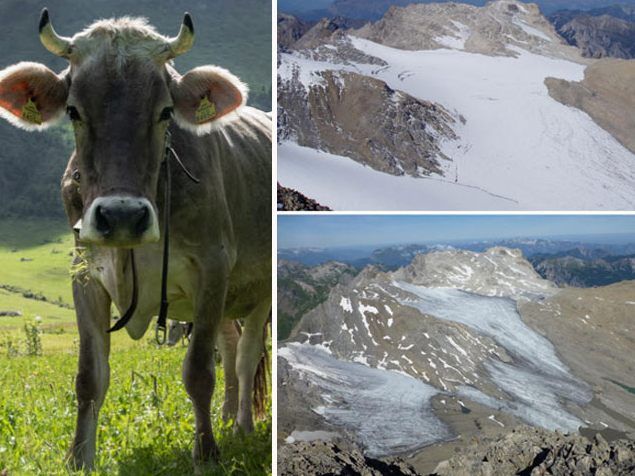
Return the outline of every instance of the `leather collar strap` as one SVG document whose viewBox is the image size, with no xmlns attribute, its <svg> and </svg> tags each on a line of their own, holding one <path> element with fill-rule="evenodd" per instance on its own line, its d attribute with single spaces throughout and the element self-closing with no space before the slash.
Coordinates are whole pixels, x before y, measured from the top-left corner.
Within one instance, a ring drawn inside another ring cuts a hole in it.
<svg viewBox="0 0 635 476">
<path fill-rule="evenodd" d="M 116 331 L 120 329 L 126 325 L 134 313 L 136 309 L 138 300 L 138 282 L 135 263 L 134 252 L 131 248 L 129 252 L 130 259 L 133 283 L 132 299 L 129 307 L 122 317 L 116 321 L 114 325 L 106 332 L 110 333 Z"/>
<path fill-rule="evenodd" d="M 166 146 L 165 155 L 163 163 L 165 180 L 164 199 L 164 234 L 162 271 L 161 288 L 161 296 L 160 309 L 157 321 L 156 332 L 155 336 L 158 344 L 163 345 L 166 340 L 166 323 L 169 303 L 167 299 L 167 284 L 169 256 L 169 227 L 171 204 L 171 178 L 169 162 L 170 148 L 171 150 L 170 139 L 170 134 L 166 130 Z"/>
<path fill-rule="evenodd" d="M 166 340 L 166 325 L 169 303 L 167 297 L 167 286 L 169 255 L 169 230 L 171 203 L 171 177 L 169 159 L 171 155 L 177 162 L 177 163 L 188 177 L 194 182 L 198 184 L 200 180 L 193 176 L 183 163 L 176 152 L 171 145 L 171 136 L 169 130 L 166 130 L 165 141 L 165 149 L 162 164 L 164 171 L 165 182 L 164 193 L 164 225 L 163 234 L 164 238 L 163 247 L 162 275 L 161 280 L 161 301 L 156 330 L 156 340 L 159 345 L 163 345 Z M 133 282 L 133 290 L 131 303 L 128 309 L 122 317 L 116 321 L 116 322 L 108 332 L 114 332 L 124 327 L 129 321 L 136 310 L 138 298 L 138 282 L 134 257 L 134 252 L 131 248 L 130 254 Z"/>
</svg>

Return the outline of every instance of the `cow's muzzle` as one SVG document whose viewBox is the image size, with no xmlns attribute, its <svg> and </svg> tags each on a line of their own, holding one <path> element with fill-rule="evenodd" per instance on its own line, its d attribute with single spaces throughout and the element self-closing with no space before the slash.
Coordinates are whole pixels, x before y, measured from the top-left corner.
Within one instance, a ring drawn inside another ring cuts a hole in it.
<svg viewBox="0 0 635 476">
<path fill-rule="evenodd" d="M 156 212 L 150 202 L 145 198 L 125 196 L 108 196 L 96 198 L 85 213 L 79 233 L 80 240 L 105 246 L 122 247 L 129 247 L 151 242 L 157 242 L 160 236 Z"/>
</svg>

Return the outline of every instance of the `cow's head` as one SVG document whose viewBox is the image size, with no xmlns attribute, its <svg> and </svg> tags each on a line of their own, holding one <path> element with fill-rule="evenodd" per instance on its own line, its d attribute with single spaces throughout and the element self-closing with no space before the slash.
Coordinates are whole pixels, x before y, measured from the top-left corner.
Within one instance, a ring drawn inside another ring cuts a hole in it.
<svg viewBox="0 0 635 476">
<path fill-rule="evenodd" d="M 44 8 L 39 25 L 41 42 L 50 51 L 69 60 L 69 67 L 58 75 L 39 63 L 24 62 L 11 66 L 0 72 L 0 115 L 16 126 L 29 130 L 43 130 L 67 113 L 74 127 L 76 146 L 76 161 L 80 179 L 79 187 L 84 207 L 79 240 L 110 246 L 128 247 L 159 240 L 156 195 L 167 127 L 172 118 L 182 127 L 200 135 L 208 133 L 221 124 L 246 102 L 246 88 L 240 80 L 222 68 L 210 66 L 198 67 L 181 76 L 171 67 L 171 60 L 193 47 L 194 31 L 190 16 L 186 13 L 177 38 L 167 38 L 159 34 L 143 20 L 127 18 L 99 21 L 71 38 L 62 37 L 55 32 Z"/>
</svg>

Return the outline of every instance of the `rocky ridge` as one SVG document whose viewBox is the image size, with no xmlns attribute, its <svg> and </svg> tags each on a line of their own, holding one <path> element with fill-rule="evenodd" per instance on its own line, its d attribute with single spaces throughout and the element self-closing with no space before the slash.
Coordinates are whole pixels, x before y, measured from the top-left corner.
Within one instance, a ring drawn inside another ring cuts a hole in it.
<svg viewBox="0 0 635 476">
<path fill-rule="evenodd" d="M 325 300 L 332 287 L 340 281 L 344 282 L 351 279 L 358 272 L 351 266 L 346 264 L 333 261 L 310 267 L 297 262 L 280 259 L 278 263 L 277 272 L 279 285 L 277 289 L 278 317 L 278 339 L 283 340 L 287 338 L 293 328 L 304 314 Z"/>
<path fill-rule="evenodd" d="M 281 186 L 278 182 L 277 187 L 277 199 L 278 211 L 299 211 L 303 210 L 314 211 L 329 211 L 329 208 L 320 204 L 314 200 L 307 197 L 303 194 L 293 189 Z"/>
<path fill-rule="evenodd" d="M 439 476 L 492 476 L 518 474 L 534 476 L 553 475 L 626 475 L 635 473 L 635 441 L 624 439 L 608 442 L 599 431 L 591 439 L 577 434 L 565 434 L 558 432 L 550 432 L 543 429 L 521 426 L 496 441 L 476 441 L 460 451 L 458 455 L 439 464 L 434 473 Z"/>
<path fill-rule="evenodd" d="M 278 52 L 290 50 L 294 43 L 302 37 L 310 28 L 309 24 L 294 16 L 279 12 L 277 18 L 277 44 Z"/>
<path fill-rule="evenodd" d="M 292 61 L 281 66 L 279 73 L 279 90 L 278 140 L 293 140 L 301 145 L 349 157 L 380 171 L 398 175 L 407 174 L 417 176 L 441 172 L 441 163 L 449 159 L 440 148 L 443 141 L 457 139 L 452 126 L 460 120 L 440 105 L 417 99 L 403 92 L 392 89 L 383 81 L 350 71 L 328 70 L 310 73 L 310 79 Z"/>
<path fill-rule="evenodd" d="M 386 461 L 365 456 L 358 448 L 344 449 L 334 443 L 321 441 L 313 441 L 288 444 L 280 447 L 278 455 L 278 474 L 282 475 L 295 476 L 300 474 L 308 476 L 341 475 L 388 476 L 414 476 L 418 474 L 414 469 L 400 459 Z"/>
<path fill-rule="evenodd" d="M 366 25 L 350 34 L 384 45 L 406 50 L 428 50 L 448 47 L 474 53 L 497 56 L 517 56 L 519 48 L 534 53 L 577 61 L 581 61 L 579 52 L 566 44 L 543 15 L 536 4 L 529 4 L 515 0 L 495 0 L 482 7 L 478 7 L 461 3 L 443 3 L 415 4 L 404 7 L 391 7 L 381 20 Z"/>
</svg>

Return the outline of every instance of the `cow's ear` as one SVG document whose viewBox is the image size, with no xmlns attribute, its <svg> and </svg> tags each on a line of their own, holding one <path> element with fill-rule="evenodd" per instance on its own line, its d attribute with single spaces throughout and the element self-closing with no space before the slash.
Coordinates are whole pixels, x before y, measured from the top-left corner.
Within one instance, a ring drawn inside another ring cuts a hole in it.
<svg viewBox="0 0 635 476">
<path fill-rule="evenodd" d="M 68 85 L 63 73 L 59 76 L 42 64 L 27 62 L 22 62 L 0 71 L 0 115 L 14 125 L 27 130 L 41 130 L 47 128 L 64 114 L 68 92 Z"/>
<path fill-rule="evenodd" d="M 200 135 L 208 133 L 235 116 L 235 112 L 245 105 L 247 99 L 248 89 L 238 78 L 223 68 L 212 66 L 204 66 L 193 69 L 181 77 L 173 78 L 170 87 L 174 105 L 174 116 L 179 125 Z"/>
</svg>

